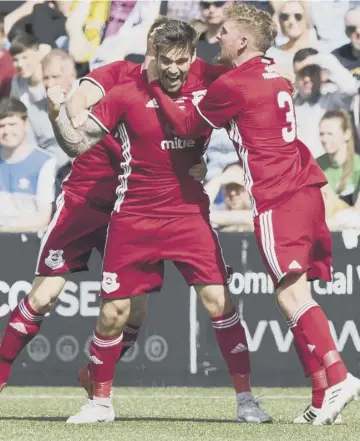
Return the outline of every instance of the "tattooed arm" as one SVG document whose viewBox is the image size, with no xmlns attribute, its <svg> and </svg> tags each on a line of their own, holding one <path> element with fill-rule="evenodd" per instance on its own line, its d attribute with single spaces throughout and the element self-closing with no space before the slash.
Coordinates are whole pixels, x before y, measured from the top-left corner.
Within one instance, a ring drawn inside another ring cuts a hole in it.
<svg viewBox="0 0 360 441">
<path fill-rule="evenodd" d="M 106 133 L 97 123 L 88 116 L 84 123 L 80 126 L 76 128 L 73 127 L 65 112 L 61 112 L 61 107 L 65 101 L 65 96 L 60 86 L 52 86 L 47 91 L 47 97 L 48 115 L 53 128 L 55 137 L 59 145 L 66 154 L 70 157 L 76 157 L 87 151 L 104 137 Z"/>
<path fill-rule="evenodd" d="M 59 115 L 55 120 L 50 119 L 54 131 L 55 137 L 59 145 L 66 154 L 70 157 L 76 157 L 87 151 L 102 139 L 107 134 L 95 121 L 88 117 L 84 124 L 75 129 L 67 118 Z"/>
</svg>

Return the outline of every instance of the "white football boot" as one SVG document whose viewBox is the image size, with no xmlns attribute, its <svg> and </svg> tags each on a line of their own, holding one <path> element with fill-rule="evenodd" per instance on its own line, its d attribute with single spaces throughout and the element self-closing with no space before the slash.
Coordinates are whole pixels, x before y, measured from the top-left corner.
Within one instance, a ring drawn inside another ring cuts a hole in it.
<svg viewBox="0 0 360 441">
<path fill-rule="evenodd" d="M 78 413 L 73 416 L 69 417 L 66 423 L 73 424 L 79 424 L 102 423 L 100 422 L 106 423 L 114 421 L 115 417 L 115 413 L 112 404 L 109 398 L 109 405 L 104 405 L 99 403 L 100 400 L 94 399 L 88 399 L 87 404 L 83 405 Z"/>
<path fill-rule="evenodd" d="M 312 424 L 318 415 L 320 411 L 320 409 L 316 408 L 311 405 L 309 405 L 302 413 L 302 414 L 293 420 L 294 425 L 295 424 Z M 341 424 L 342 422 L 342 417 L 340 413 L 334 422 L 334 424 Z"/>
<path fill-rule="evenodd" d="M 327 389 L 325 395 L 322 407 L 313 423 L 315 425 L 333 424 L 337 417 L 348 403 L 354 400 L 357 400 L 360 395 L 360 380 L 352 375 L 348 373 L 345 380 Z"/>
</svg>

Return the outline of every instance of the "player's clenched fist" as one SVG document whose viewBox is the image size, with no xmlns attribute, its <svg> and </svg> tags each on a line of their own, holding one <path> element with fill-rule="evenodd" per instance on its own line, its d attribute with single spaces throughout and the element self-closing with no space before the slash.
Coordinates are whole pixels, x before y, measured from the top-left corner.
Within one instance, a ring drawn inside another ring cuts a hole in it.
<svg viewBox="0 0 360 441">
<path fill-rule="evenodd" d="M 50 87 L 47 91 L 47 102 L 48 114 L 50 119 L 56 119 L 59 115 L 61 106 L 65 101 L 65 95 L 62 89 L 62 88 L 58 85 Z"/>
</svg>

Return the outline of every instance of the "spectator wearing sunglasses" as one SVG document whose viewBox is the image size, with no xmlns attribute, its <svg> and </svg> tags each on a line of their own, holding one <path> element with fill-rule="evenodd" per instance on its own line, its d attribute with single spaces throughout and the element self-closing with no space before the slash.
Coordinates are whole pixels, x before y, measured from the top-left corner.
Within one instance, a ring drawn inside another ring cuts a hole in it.
<svg viewBox="0 0 360 441">
<path fill-rule="evenodd" d="M 294 99 L 296 117 L 298 126 L 298 138 L 308 146 L 315 158 L 325 153 L 323 146 L 320 139 L 318 127 L 320 122 L 326 111 L 342 108 L 349 109 L 356 94 L 358 89 L 357 80 L 339 62 L 334 55 L 327 53 L 318 53 L 318 51 L 312 48 L 305 48 L 298 51 L 294 56 L 293 65 L 294 71 L 296 75 L 297 93 Z M 330 79 L 332 83 L 324 83 L 324 71 L 326 71 L 326 79 Z"/>
<path fill-rule="evenodd" d="M 226 1 L 215 1 L 208 0 L 204 1 L 200 1 L 200 5 L 203 21 L 206 26 L 206 30 L 200 35 L 196 49 L 198 57 L 209 63 L 213 63 L 215 58 L 220 53 L 220 47 L 216 36 L 220 30 L 224 21 L 224 17 L 223 10 L 227 3 Z"/>
<path fill-rule="evenodd" d="M 360 5 L 354 8 L 349 10 L 345 16 L 345 29 L 346 35 L 350 40 L 350 42 L 336 49 L 333 53 L 338 59 L 342 65 L 352 73 L 352 75 L 358 79 L 360 79 Z"/>
<path fill-rule="evenodd" d="M 290 69 L 292 68 L 292 60 L 294 55 L 298 50 L 309 47 L 313 47 L 317 48 L 318 43 L 315 30 L 314 30 L 306 3 L 303 1 L 287 1 L 283 2 L 277 2 L 276 6 L 278 9 L 276 10 L 275 19 L 278 21 L 282 34 L 289 40 L 278 48 L 272 48 L 268 51 L 267 55 L 275 59 L 277 63 Z"/>
</svg>

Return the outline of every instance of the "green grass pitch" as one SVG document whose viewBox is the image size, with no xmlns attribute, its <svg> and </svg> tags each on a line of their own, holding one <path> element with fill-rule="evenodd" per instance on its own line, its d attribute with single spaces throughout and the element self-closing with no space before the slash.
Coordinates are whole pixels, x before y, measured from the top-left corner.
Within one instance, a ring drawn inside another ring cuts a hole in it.
<svg viewBox="0 0 360 441">
<path fill-rule="evenodd" d="M 360 402 L 353 402 L 343 413 L 343 424 L 334 426 L 312 426 L 291 424 L 292 419 L 300 413 L 310 401 L 309 389 L 284 389 L 280 388 L 254 389 L 255 396 L 261 396 L 262 407 L 272 414 L 275 420 L 274 424 L 268 425 L 239 424 L 234 422 L 235 408 L 234 395 L 230 389 L 215 388 L 211 389 L 197 388 L 117 388 L 114 392 L 114 404 L 117 417 L 115 423 L 87 425 L 68 425 L 64 423 L 68 416 L 76 413 L 85 401 L 85 394 L 79 389 L 73 388 L 7 387 L 0 396 L 0 441 L 11 441 L 143 441 L 309 441 L 360 441 Z"/>
</svg>

